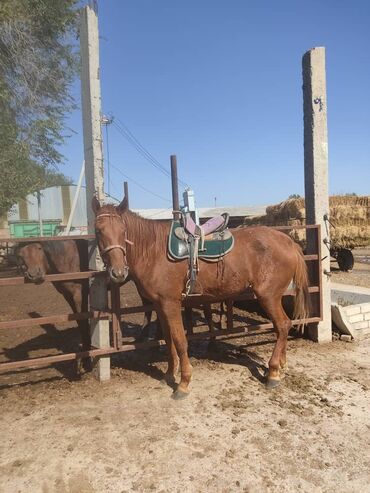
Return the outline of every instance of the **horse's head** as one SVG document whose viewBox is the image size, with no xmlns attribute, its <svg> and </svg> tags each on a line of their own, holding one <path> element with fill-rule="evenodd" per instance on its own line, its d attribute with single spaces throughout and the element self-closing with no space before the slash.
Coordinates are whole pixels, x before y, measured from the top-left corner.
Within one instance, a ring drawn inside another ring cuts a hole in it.
<svg viewBox="0 0 370 493">
<path fill-rule="evenodd" d="M 25 278 L 35 283 L 39 283 L 43 281 L 48 269 L 48 262 L 42 244 L 39 242 L 35 242 L 19 246 L 16 251 L 17 262 L 23 273 Z"/>
<path fill-rule="evenodd" d="M 92 207 L 95 214 L 95 229 L 98 247 L 109 274 L 111 280 L 116 283 L 123 283 L 126 279 L 129 273 L 129 269 L 126 256 L 126 244 L 130 243 L 127 239 L 126 227 L 122 215 L 127 208 L 127 201 L 126 196 L 118 206 L 108 205 L 101 205 L 95 196 L 92 202 Z"/>
</svg>

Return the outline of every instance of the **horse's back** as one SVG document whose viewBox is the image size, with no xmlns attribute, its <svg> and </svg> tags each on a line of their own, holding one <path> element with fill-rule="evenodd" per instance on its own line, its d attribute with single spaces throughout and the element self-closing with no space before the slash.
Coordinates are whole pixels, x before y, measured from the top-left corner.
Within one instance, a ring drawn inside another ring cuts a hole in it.
<svg viewBox="0 0 370 493">
<path fill-rule="evenodd" d="M 236 243 L 241 243 L 246 247 L 252 249 L 258 253 L 263 253 L 275 251 L 279 253 L 286 252 L 290 253 L 290 250 L 295 253 L 298 246 L 292 239 L 290 236 L 274 228 L 266 226 L 253 226 L 247 227 L 233 229 L 232 232 L 234 235 Z"/>
<path fill-rule="evenodd" d="M 297 253 L 301 248 L 287 235 L 275 229 L 264 226 L 255 226 L 253 227 L 240 228 L 233 231 L 235 240 L 234 254 L 234 258 L 240 265 L 245 267 L 249 279 L 252 284 L 269 283 L 273 282 L 284 285 L 290 282 L 297 268 L 298 258 Z"/>
<path fill-rule="evenodd" d="M 52 264 L 58 272 L 62 273 L 69 272 L 79 272 L 87 269 L 88 265 L 87 254 L 87 248 L 83 245 L 86 241 L 74 240 L 60 240 L 62 241 L 47 242 L 46 248 L 48 254 L 52 260 Z"/>
</svg>

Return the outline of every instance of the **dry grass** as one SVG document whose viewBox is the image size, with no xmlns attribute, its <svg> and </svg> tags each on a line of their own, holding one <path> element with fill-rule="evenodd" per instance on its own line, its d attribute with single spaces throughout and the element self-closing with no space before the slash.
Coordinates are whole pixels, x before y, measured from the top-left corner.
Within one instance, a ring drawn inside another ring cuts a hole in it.
<svg viewBox="0 0 370 493">
<path fill-rule="evenodd" d="M 333 226 L 330 226 L 331 243 L 332 247 L 343 247 L 347 248 L 364 247 L 370 244 L 370 196 L 338 196 L 329 197 L 330 209 L 330 220 Z M 306 217 L 305 210 L 305 203 L 303 198 L 297 199 L 290 199 L 275 205 L 270 206 L 266 208 L 266 215 L 246 218 L 244 224 L 249 225 L 263 224 L 269 226 L 289 225 L 293 226 L 304 225 Z M 291 234 L 294 239 L 299 242 L 304 242 L 304 231 L 296 231 L 292 230 Z"/>
</svg>

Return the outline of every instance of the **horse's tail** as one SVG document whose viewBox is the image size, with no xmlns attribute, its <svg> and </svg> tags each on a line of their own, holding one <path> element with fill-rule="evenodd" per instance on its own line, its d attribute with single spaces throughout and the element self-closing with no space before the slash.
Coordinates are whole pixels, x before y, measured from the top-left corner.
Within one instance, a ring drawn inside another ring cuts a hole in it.
<svg viewBox="0 0 370 493">
<path fill-rule="evenodd" d="M 310 298 L 308 286 L 309 286 L 309 282 L 307 268 L 303 253 L 299 245 L 296 245 L 297 263 L 296 268 L 293 279 L 295 285 L 296 291 L 294 312 L 293 317 L 294 320 L 300 320 L 308 318 L 310 313 Z M 304 325 L 303 323 L 298 326 L 299 331 L 302 331 Z"/>
</svg>

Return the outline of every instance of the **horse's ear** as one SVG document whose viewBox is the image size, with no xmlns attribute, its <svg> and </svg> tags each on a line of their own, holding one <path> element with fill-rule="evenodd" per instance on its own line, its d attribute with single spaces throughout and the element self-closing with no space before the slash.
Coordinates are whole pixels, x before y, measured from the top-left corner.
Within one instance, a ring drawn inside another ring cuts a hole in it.
<svg viewBox="0 0 370 493">
<path fill-rule="evenodd" d="M 118 212 L 122 213 L 126 211 L 128 208 L 128 200 L 126 196 L 125 196 L 121 202 L 117 207 Z"/>
<path fill-rule="evenodd" d="M 92 200 L 92 208 L 96 216 L 101 207 L 100 203 L 96 196 L 94 196 Z"/>
</svg>

